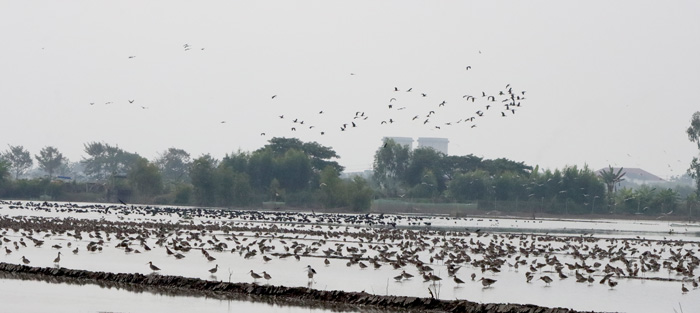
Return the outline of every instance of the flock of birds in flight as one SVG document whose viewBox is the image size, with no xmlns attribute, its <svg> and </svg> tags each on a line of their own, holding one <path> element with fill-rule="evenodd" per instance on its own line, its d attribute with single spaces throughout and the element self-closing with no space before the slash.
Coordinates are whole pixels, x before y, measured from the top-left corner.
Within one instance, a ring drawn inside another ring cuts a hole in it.
<svg viewBox="0 0 700 313">
<path fill-rule="evenodd" d="M 398 87 L 393 87 L 394 95 L 384 105 L 385 109 L 380 116 L 371 116 L 365 111 L 356 111 L 352 116 L 347 116 L 332 129 L 342 132 L 359 127 L 368 120 L 373 120 L 381 125 L 389 126 L 409 123 L 413 126 L 423 126 L 433 130 L 439 130 L 445 127 L 455 126 L 461 124 L 471 128 L 477 127 L 477 123 L 489 114 L 494 114 L 502 118 L 514 115 L 522 108 L 526 99 L 524 90 L 515 90 L 511 84 L 506 84 L 501 90 L 494 92 L 481 91 L 474 94 L 464 94 L 460 100 L 454 102 L 441 99 L 435 100 L 425 91 L 414 91 L 413 87 L 402 89 Z M 317 129 L 316 123 L 324 116 L 324 110 L 319 110 L 316 116 L 290 116 L 286 114 L 281 114 L 277 116 L 279 120 L 288 122 L 289 131 L 294 132 L 305 130 L 310 131 L 316 131 L 321 135 L 325 135 L 330 129 Z M 447 106 L 458 106 L 462 116 L 455 116 L 452 112 L 446 113 L 447 117 L 440 120 L 435 118 L 441 115 Z M 271 100 L 279 99 L 277 94 L 271 96 Z M 410 112 L 407 118 L 398 117 L 400 111 L 404 117 Z M 415 104 L 415 98 L 422 100 L 420 104 Z M 471 66 L 467 66 L 465 70 L 470 71 Z M 262 137 L 268 132 L 261 132 Z"/>
<path fill-rule="evenodd" d="M 476 128 L 478 122 L 490 113 L 505 118 L 515 114 L 522 106 L 525 100 L 525 91 L 516 91 L 510 84 L 506 84 L 504 88 L 496 92 L 488 92 L 482 91 L 472 94 L 465 94 L 459 101 L 436 100 L 426 91 L 414 91 L 413 86 L 402 90 L 398 87 L 392 88 L 395 93 L 384 105 L 385 109 L 379 116 L 372 116 L 364 111 L 357 111 L 354 115 L 343 118 L 333 127 L 327 127 L 328 123 L 324 123 L 324 126 L 315 126 L 322 121 L 328 122 L 323 110 L 319 110 L 317 116 L 289 116 L 292 114 L 277 114 L 279 121 L 290 123 L 287 128 L 289 132 L 297 132 L 308 131 L 323 135 L 331 131 L 338 131 L 343 132 L 360 127 L 364 123 L 372 122 L 387 126 L 405 124 L 409 122 L 414 126 L 423 126 L 435 130 L 462 124 L 470 128 Z M 456 116 L 452 113 L 446 113 L 442 119 L 438 118 L 447 106 L 461 106 L 460 110 L 464 115 Z M 186 43 L 181 46 L 183 51 L 197 50 L 204 51 L 204 47 L 196 48 Z M 136 99 L 127 99 L 128 104 L 135 104 L 143 110 L 149 109 L 149 107 L 136 103 Z M 407 103 L 413 101 L 410 97 L 417 97 L 423 100 L 421 104 Z M 113 105 L 119 103 L 118 101 L 105 101 L 103 105 Z M 399 116 L 398 112 L 404 113 L 411 112 L 409 117 Z M 280 101 L 277 94 L 271 96 L 271 100 Z M 266 136 L 268 131 L 261 131 L 260 136 Z M 135 59 L 137 55 L 129 55 L 127 59 Z M 465 70 L 469 71 L 473 68 L 466 65 Z M 94 106 L 98 102 L 90 102 L 89 106 Z M 227 120 L 221 120 L 219 124 L 226 124 Z M 355 72 L 349 74 L 355 77 Z"/>
<path fill-rule="evenodd" d="M 183 47 L 183 51 L 189 51 L 194 49 L 195 48 L 191 45 L 186 43 L 181 47 Z M 107 101 L 102 103 L 105 105 L 113 105 L 119 102 L 111 101 Z M 128 104 L 134 104 L 136 100 L 134 99 L 127 99 Z M 144 110 L 148 109 L 150 108 L 144 105 L 139 105 L 137 106 Z M 128 59 L 134 59 L 138 56 L 134 55 L 130 55 L 129 54 Z M 94 106 L 98 103 L 94 102 L 89 102 L 89 106 Z M 204 51 L 205 49 L 206 48 L 202 47 L 198 49 L 201 51 Z"/>
</svg>

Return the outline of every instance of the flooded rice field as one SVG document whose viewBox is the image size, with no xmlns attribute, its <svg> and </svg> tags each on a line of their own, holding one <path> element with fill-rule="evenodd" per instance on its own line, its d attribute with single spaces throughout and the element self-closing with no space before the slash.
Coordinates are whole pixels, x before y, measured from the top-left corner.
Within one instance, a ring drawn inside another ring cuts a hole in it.
<svg viewBox="0 0 700 313">
<path fill-rule="evenodd" d="M 623 312 L 700 312 L 698 280 L 700 225 L 686 222 L 597 220 L 555 220 L 469 217 L 461 218 L 388 215 L 321 214 L 317 213 L 210 210 L 191 208 L 123 206 L 96 204 L 9 202 L 0 202 L 1 262 L 41 267 L 55 267 L 102 272 L 182 276 L 214 281 L 249 283 L 401 296 L 466 300 L 483 303 L 513 303 L 568 308 L 582 311 Z M 3 302 L 22 307 L 16 311 L 145 312 L 164 311 L 195 306 L 197 310 L 212 311 L 240 310 L 261 312 L 269 310 L 310 311 L 314 309 L 197 297 L 169 296 L 88 285 L 80 286 L 3 278 L 1 283 Z"/>
</svg>

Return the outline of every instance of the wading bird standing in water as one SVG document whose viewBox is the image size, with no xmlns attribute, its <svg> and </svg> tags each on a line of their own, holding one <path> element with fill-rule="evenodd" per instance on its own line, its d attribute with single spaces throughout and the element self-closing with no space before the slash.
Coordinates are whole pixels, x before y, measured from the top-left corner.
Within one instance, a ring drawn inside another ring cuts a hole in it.
<svg viewBox="0 0 700 313">
<path fill-rule="evenodd" d="M 307 275 L 310 280 L 313 280 L 313 276 L 317 273 L 310 265 L 307 265 L 306 269 L 307 271 Z"/>
<path fill-rule="evenodd" d="M 156 266 L 151 262 L 153 261 L 149 261 L 148 263 L 151 270 L 155 272 L 155 271 L 159 271 L 160 269 L 160 268 Z"/>
</svg>

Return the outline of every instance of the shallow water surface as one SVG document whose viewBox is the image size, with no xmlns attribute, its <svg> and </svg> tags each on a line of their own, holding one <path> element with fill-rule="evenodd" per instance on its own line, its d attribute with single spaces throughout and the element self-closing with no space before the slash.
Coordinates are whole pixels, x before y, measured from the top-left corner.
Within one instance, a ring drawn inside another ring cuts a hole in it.
<svg viewBox="0 0 700 313">
<path fill-rule="evenodd" d="M 574 220 L 533 220 L 498 218 L 467 218 L 423 217 L 411 219 L 388 216 L 383 217 L 397 222 L 397 230 L 377 225 L 318 222 L 323 216 L 319 214 L 308 214 L 303 222 L 273 222 L 274 213 L 252 216 L 253 212 L 229 218 L 203 216 L 184 219 L 176 214 L 129 214 L 105 213 L 95 210 L 83 213 L 68 213 L 53 209 L 43 210 L 13 209 L 0 205 L 0 216 L 57 218 L 31 236 L 45 241 L 40 248 L 31 243 L 24 229 L 5 229 L 3 245 L 14 251 L 0 255 L 1 262 L 22 264 L 22 256 L 31 261 L 30 266 L 50 267 L 61 250 L 60 267 L 97 271 L 151 274 L 148 261 L 158 266 L 160 275 L 174 275 L 219 281 L 246 282 L 294 287 L 300 286 L 323 290 L 365 291 L 372 294 L 429 297 L 429 288 L 439 299 L 461 299 L 485 303 L 516 303 L 607 312 L 682 312 L 700 312 L 700 289 L 694 289 L 689 278 L 665 267 L 657 271 L 640 272 L 638 277 L 612 277 L 619 284 L 613 288 L 599 282 L 605 274 L 602 269 L 607 265 L 626 269 L 623 262 L 589 254 L 594 249 L 623 252 L 630 262 L 640 266 L 640 255 L 646 252 L 658 255 L 658 262 L 673 260 L 672 254 L 686 255 L 688 264 L 700 250 L 697 224 L 662 221 Z M 109 311 L 116 312 L 139 312 L 144 305 L 147 312 L 205 310 L 225 311 L 235 306 L 236 311 L 295 310 L 300 308 L 276 307 L 265 304 L 190 297 L 174 297 L 144 293 L 134 294 L 123 290 L 84 286 L 51 285 L 46 283 L 2 280 L 2 296 L 15 306 L 23 303 L 45 312 L 55 300 L 69 308 L 72 303 L 85 312 Z M 70 235 L 77 231 L 61 232 L 49 231 L 50 225 L 67 218 L 96 220 L 107 225 L 112 222 L 140 225 L 155 221 L 180 225 L 183 231 L 157 235 L 155 228 L 141 233 L 109 234 L 103 230 L 99 233 L 105 240 L 102 251 L 86 252 L 87 243 L 97 241 L 95 230 L 79 230 L 82 240 Z M 447 274 L 446 255 L 465 252 L 474 260 L 486 259 L 482 248 L 490 245 L 514 247 L 516 252 L 500 256 L 504 263 L 498 272 L 485 271 L 469 262 L 461 263 L 456 275 L 466 283 L 458 284 Z M 594 283 L 575 282 L 575 270 L 565 269 L 561 272 L 569 277 L 561 280 L 553 266 L 547 265 L 534 271 L 534 279 L 528 284 L 525 277 L 531 265 L 546 263 L 546 257 L 554 256 L 562 263 L 601 264 L 590 275 L 578 269 Z M 410 250 L 415 259 L 426 263 L 441 280 L 435 283 L 425 282 L 413 263 L 395 270 L 387 260 L 378 259 L 376 267 L 367 259 L 380 257 L 381 251 L 397 252 L 390 260 Z M 174 248 L 174 241 L 190 241 L 194 247 L 189 252 L 179 251 L 185 258 L 178 259 L 166 252 L 166 247 Z M 193 238 L 194 229 L 213 225 L 239 228 L 231 232 L 197 230 Z M 376 234 L 390 230 L 393 237 L 357 237 L 364 232 Z M 484 288 L 478 280 L 483 277 L 498 280 L 492 287 Z M 270 280 L 251 278 L 250 270 L 260 274 L 264 271 L 272 276 Z M 350 256 L 362 254 L 364 269 L 357 263 L 349 263 Z M 519 254 L 517 249 L 536 247 L 541 253 Z M 227 248 L 220 251 L 213 249 L 213 240 L 227 243 Z M 312 266 L 317 272 L 312 281 L 307 278 L 306 265 Z M 394 280 L 403 270 L 415 276 L 410 279 Z M 575 248 L 586 257 L 585 262 L 571 254 Z M 128 252 L 118 245 L 125 241 L 134 251 Z M 324 254 L 330 250 L 342 252 L 342 257 Z M 544 276 L 552 277 L 551 285 L 538 279 Z M 528 262 L 515 268 L 517 258 Z M 690 291 L 684 294 L 680 291 L 683 283 Z M 206 260 L 204 249 L 214 260 Z M 152 302 L 166 304 L 150 308 Z M 552 238 L 544 233 L 562 234 Z M 23 239 L 26 245 L 13 246 Z M 216 274 L 208 271 L 218 265 Z M 252 250 L 259 253 L 245 258 Z M 35 301 L 39 294 L 47 299 Z M 646 278 L 666 279 L 670 281 L 650 280 Z M 244 305 L 256 305 L 248 310 Z M 144 250 L 144 244 L 153 250 Z"/>
</svg>

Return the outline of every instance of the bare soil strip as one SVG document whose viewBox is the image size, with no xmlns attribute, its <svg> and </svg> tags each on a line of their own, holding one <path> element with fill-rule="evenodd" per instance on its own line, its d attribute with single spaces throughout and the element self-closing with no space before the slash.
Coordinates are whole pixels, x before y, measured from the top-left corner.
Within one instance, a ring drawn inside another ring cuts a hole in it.
<svg viewBox="0 0 700 313">
<path fill-rule="evenodd" d="M 276 304 L 329 309 L 334 311 L 415 312 L 472 312 L 503 313 L 511 312 L 524 313 L 574 313 L 579 311 L 562 308 L 550 308 L 527 304 L 488 304 L 471 302 L 466 300 L 443 300 L 415 297 L 374 295 L 362 292 L 326 291 L 308 288 L 221 282 L 176 276 L 97 272 L 62 268 L 34 267 L 0 262 L 0 278 L 11 279 L 36 280 L 58 283 L 81 284 L 92 284 L 107 288 L 115 288 L 141 292 L 145 291 L 176 296 L 202 296 L 220 299 L 243 300 Z"/>
</svg>

